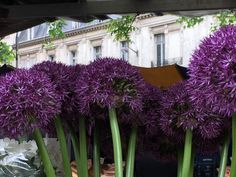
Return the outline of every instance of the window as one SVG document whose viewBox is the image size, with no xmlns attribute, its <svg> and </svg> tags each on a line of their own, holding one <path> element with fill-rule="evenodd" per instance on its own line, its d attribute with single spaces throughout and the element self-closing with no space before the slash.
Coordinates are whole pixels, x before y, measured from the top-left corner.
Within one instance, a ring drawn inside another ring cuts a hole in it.
<svg viewBox="0 0 236 177">
<path fill-rule="evenodd" d="M 48 57 L 49 61 L 55 61 L 55 55 L 49 55 Z"/>
<path fill-rule="evenodd" d="M 77 56 L 77 52 L 75 51 L 70 51 L 70 65 L 74 65 L 72 66 L 76 65 Z"/>
<path fill-rule="evenodd" d="M 101 46 L 96 46 L 93 48 L 94 52 L 94 58 L 96 59 L 101 57 L 102 55 L 102 51 Z"/>
<path fill-rule="evenodd" d="M 72 29 L 76 29 L 79 28 L 79 22 L 72 22 Z"/>
<path fill-rule="evenodd" d="M 30 56 L 28 53 L 27 55 L 19 56 L 19 59 L 18 64 L 19 68 L 25 68 L 29 69 L 30 68 L 34 65 L 36 64 L 37 60 L 36 55 L 34 55 Z"/>
<path fill-rule="evenodd" d="M 126 61 L 128 61 L 129 57 L 129 46 L 128 41 L 122 41 L 121 44 L 121 58 Z"/>
<path fill-rule="evenodd" d="M 155 36 L 155 42 L 156 52 L 157 66 L 162 66 L 166 64 L 167 64 L 165 60 L 165 35 L 163 34 L 158 34 L 156 35 Z"/>
<path fill-rule="evenodd" d="M 29 58 L 26 63 L 26 68 L 30 68 L 36 64 L 37 60 L 36 58 Z"/>
<path fill-rule="evenodd" d="M 35 35 L 34 32 L 35 34 L 35 27 L 33 27 L 29 29 L 29 33 L 30 37 L 29 40 L 30 40 L 34 39 Z"/>
</svg>

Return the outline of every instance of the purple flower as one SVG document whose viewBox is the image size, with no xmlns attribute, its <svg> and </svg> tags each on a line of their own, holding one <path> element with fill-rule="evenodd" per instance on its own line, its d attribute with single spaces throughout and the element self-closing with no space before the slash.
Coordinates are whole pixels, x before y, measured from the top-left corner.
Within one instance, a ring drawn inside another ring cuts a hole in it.
<svg viewBox="0 0 236 177">
<path fill-rule="evenodd" d="M 201 133 L 199 133 L 199 131 L 194 134 L 193 141 L 194 146 L 195 146 L 199 153 L 204 154 L 212 154 L 218 151 L 221 144 L 222 145 L 223 143 L 225 138 L 230 135 L 231 129 L 231 123 L 230 119 L 222 119 L 225 121 L 221 121 L 221 125 L 220 129 L 216 130 L 214 129 L 216 128 L 210 128 L 206 131 L 210 131 L 209 132 L 204 134 L 207 134 L 212 131 L 213 133 L 217 131 L 217 132 L 214 137 L 209 138 L 203 137 Z M 216 118 L 214 117 L 213 117 L 211 118 Z M 212 134 L 211 132 L 210 134 Z"/>
<path fill-rule="evenodd" d="M 189 68 L 190 79 L 190 83 L 193 88 L 191 92 L 191 98 L 196 104 L 199 108 L 206 107 L 214 112 L 221 114 L 227 117 L 232 116 L 236 111 L 236 70 L 236 26 L 230 26 L 232 25 L 221 28 L 213 34 L 203 40 L 196 51 L 193 53 Z"/>
<path fill-rule="evenodd" d="M 68 117 L 75 116 L 79 112 L 77 96 L 76 95 L 76 81 L 77 79 L 80 75 L 80 73 L 84 66 L 77 64 L 79 65 L 71 66 L 67 66 L 67 68 L 64 73 L 64 75 L 67 75 L 67 80 L 66 84 L 63 84 L 67 87 L 65 89 L 67 92 L 68 93 L 63 102 L 62 109 L 62 113 L 65 115 L 70 116 Z"/>
<path fill-rule="evenodd" d="M 142 95 L 145 89 L 145 83 L 139 72 L 137 68 L 133 67 L 125 61 L 123 60 L 111 58 L 105 58 L 101 59 L 98 59 L 87 66 L 83 70 L 77 82 L 77 94 L 80 108 L 81 112 L 88 115 L 93 105 L 97 105 L 102 108 L 115 108 L 126 107 L 135 112 L 141 111 L 142 107 Z"/>
<path fill-rule="evenodd" d="M 60 97 L 56 93 L 55 86 L 51 82 L 49 78 L 43 73 L 35 71 L 29 70 L 17 70 L 8 74 L 4 77 L 0 78 L 1 83 L 0 88 L 0 127 L 2 132 L 5 136 L 12 137 L 17 137 L 26 134 L 31 133 L 35 128 L 39 128 L 44 131 L 50 123 L 54 118 L 56 114 L 60 113 L 61 103 Z"/>
<path fill-rule="evenodd" d="M 82 65 L 68 66 L 61 63 L 54 62 L 48 61 L 46 61 L 36 65 L 32 68 L 32 70 L 36 70 L 42 72 L 44 72 L 51 80 L 56 86 L 57 93 L 61 96 L 62 102 L 62 117 L 70 120 L 75 118 L 78 114 L 78 105 L 75 91 L 76 85 L 76 81 L 79 76 L 80 72 L 81 71 L 83 67 Z"/>
<path fill-rule="evenodd" d="M 163 93 L 162 98 L 160 102 L 161 107 L 160 112 L 161 116 L 160 117 L 160 126 L 161 128 L 167 136 L 172 137 L 176 137 L 176 140 L 182 141 L 184 137 L 186 128 L 187 129 L 191 129 L 192 130 L 197 128 L 198 124 L 195 111 L 189 99 L 189 95 L 186 88 L 186 82 L 181 82 L 169 88 L 165 91 Z"/>
<path fill-rule="evenodd" d="M 69 74 L 69 67 L 61 63 L 54 62 L 48 61 L 44 61 L 43 63 L 37 64 L 32 67 L 32 71 L 33 70 L 39 71 L 45 73 L 56 86 L 57 93 L 61 96 L 62 100 L 65 100 L 68 96 L 69 92 L 68 89 L 68 85 L 70 85 Z"/>
<path fill-rule="evenodd" d="M 222 129 L 224 122 L 224 118 L 221 116 L 213 113 L 208 110 L 198 110 L 198 115 L 197 113 L 196 117 L 198 121 L 198 126 L 196 130 L 195 129 L 195 133 L 199 135 L 203 139 L 204 139 L 208 140 L 213 138 L 213 139 L 217 137 L 222 133 Z"/>
<path fill-rule="evenodd" d="M 186 129 L 192 129 L 194 134 L 199 134 L 204 139 L 209 139 L 217 137 L 221 132 L 222 128 L 222 117 L 206 109 L 201 109 L 197 108 L 190 98 L 189 84 L 188 81 L 184 81 L 173 86 L 166 90 L 163 94 L 162 98 L 160 102 L 161 106 L 160 117 L 160 126 L 167 136 L 177 139 L 175 140 L 180 143 L 183 142 Z"/>
<path fill-rule="evenodd" d="M 120 117 L 125 120 L 127 120 L 134 123 L 136 122 L 137 125 L 144 126 L 146 130 L 145 134 L 152 135 L 156 133 L 156 132 L 159 128 L 160 109 L 160 105 L 161 95 L 162 93 L 160 89 L 147 83 L 146 84 L 146 89 L 143 95 L 143 107 L 142 112 L 135 113 L 126 111 L 122 108 L 119 111 L 119 117 Z M 125 117 L 127 118 L 122 118 Z M 133 120 L 128 120 L 131 119 Z"/>
</svg>

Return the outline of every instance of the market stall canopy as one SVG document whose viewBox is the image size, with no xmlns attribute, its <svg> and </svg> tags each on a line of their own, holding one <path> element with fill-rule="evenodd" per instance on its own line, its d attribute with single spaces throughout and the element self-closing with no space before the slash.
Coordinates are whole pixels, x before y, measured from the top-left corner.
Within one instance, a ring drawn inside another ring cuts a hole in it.
<svg viewBox="0 0 236 177">
<path fill-rule="evenodd" d="M 142 75 L 147 82 L 157 87 L 162 88 L 166 88 L 179 82 L 180 82 L 189 78 L 188 73 L 187 74 L 188 69 L 184 67 L 180 66 L 176 64 L 172 64 L 174 65 L 171 65 L 160 67 L 147 68 L 141 67 L 137 67 L 139 68 Z"/>
<path fill-rule="evenodd" d="M 236 0 L 0 0 L 0 37 L 37 25 L 46 21 L 50 21 L 54 20 L 59 17 L 66 17 L 71 18 L 78 21 L 86 21 L 86 22 L 95 18 L 102 19 L 107 18 L 107 14 L 117 14 L 138 13 L 142 13 L 153 12 L 158 14 L 165 13 L 183 14 L 189 16 L 203 15 L 210 14 L 219 9 L 232 9 L 236 8 Z"/>
</svg>

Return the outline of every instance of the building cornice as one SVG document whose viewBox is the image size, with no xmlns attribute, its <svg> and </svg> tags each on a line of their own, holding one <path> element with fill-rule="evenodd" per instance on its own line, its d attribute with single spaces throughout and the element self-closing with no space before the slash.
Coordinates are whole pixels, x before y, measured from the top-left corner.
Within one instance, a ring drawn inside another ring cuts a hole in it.
<svg viewBox="0 0 236 177">
<path fill-rule="evenodd" d="M 153 13 L 145 13 L 147 14 L 142 14 L 136 17 L 138 18 L 135 19 L 141 20 L 153 17 L 157 16 Z"/>
<path fill-rule="evenodd" d="M 67 38 L 82 34 L 91 32 L 99 30 L 106 29 L 107 25 L 107 21 L 106 23 L 103 23 L 90 26 L 86 27 L 73 30 L 65 32 L 65 38 Z M 18 48 L 23 48 L 28 47 L 34 45 L 43 44 L 41 43 L 48 42 L 49 40 L 49 36 L 44 37 L 40 38 L 27 41 L 23 42 L 18 44 Z M 15 48 L 15 45 L 12 47 Z M 59 39 L 54 39 L 57 40 Z"/>
<path fill-rule="evenodd" d="M 95 31 L 106 29 L 108 25 L 108 23 L 107 21 L 102 23 L 96 24 L 89 26 L 65 32 L 65 38 L 69 38 L 74 36 L 83 34 Z M 19 49 L 29 47 L 35 45 L 37 45 L 42 44 L 50 41 L 49 36 L 44 37 L 23 42 L 19 43 L 18 46 Z M 156 20 L 155 22 L 150 21 L 148 22 L 144 22 L 144 24 L 150 27 L 152 27 L 158 25 L 168 24 L 173 23 L 176 21 L 176 17 L 166 18 L 162 16 L 160 16 L 157 24 Z M 142 14 L 138 16 L 137 15 L 137 20 L 144 20 L 146 19 L 158 17 L 155 13 L 145 13 L 147 14 Z M 56 39 L 52 41 L 60 40 L 61 39 Z M 13 48 L 15 48 L 15 45 L 13 45 Z M 68 44 L 70 43 L 69 41 Z"/>
</svg>

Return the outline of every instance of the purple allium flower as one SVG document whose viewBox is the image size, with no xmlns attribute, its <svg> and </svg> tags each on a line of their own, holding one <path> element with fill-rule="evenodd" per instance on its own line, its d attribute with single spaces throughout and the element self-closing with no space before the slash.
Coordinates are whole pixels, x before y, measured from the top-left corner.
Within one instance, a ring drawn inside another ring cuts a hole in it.
<svg viewBox="0 0 236 177">
<path fill-rule="evenodd" d="M 184 137 L 186 128 L 187 129 L 189 129 L 193 130 L 197 128 L 198 124 L 195 111 L 189 99 L 189 95 L 186 88 L 186 81 L 177 84 L 169 88 L 165 91 L 163 91 L 163 94 L 160 103 L 161 107 L 160 112 L 161 116 L 160 117 L 160 126 L 161 128 L 167 136 L 172 137 L 176 137 L 177 139 L 175 140 L 179 140 L 182 141 Z"/>
<path fill-rule="evenodd" d="M 163 94 L 162 98 L 160 102 L 161 106 L 160 117 L 160 126 L 167 136 L 172 137 L 176 137 L 176 141 L 182 142 L 184 138 L 186 129 L 191 129 L 195 133 L 201 135 L 203 139 L 209 139 L 217 137 L 220 133 L 222 129 L 222 117 L 206 109 L 198 109 L 195 105 L 190 98 L 189 85 L 188 81 L 184 81 L 173 86 L 166 90 Z"/>
<path fill-rule="evenodd" d="M 198 115 L 197 113 L 196 117 L 198 121 L 198 126 L 196 130 L 195 129 L 195 133 L 202 137 L 204 139 L 209 139 L 207 140 L 218 137 L 222 132 L 222 128 L 224 123 L 223 118 L 224 117 L 215 114 L 209 111 L 198 110 Z"/>
<path fill-rule="evenodd" d="M 216 136 L 209 138 L 208 139 L 202 136 L 202 134 L 198 132 L 195 133 L 193 139 L 193 143 L 199 153 L 204 154 L 212 154 L 218 151 L 219 150 L 219 146 L 223 144 L 225 137 L 229 136 L 229 135 L 231 131 L 231 123 L 230 119 L 222 119 L 225 121 L 221 121 L 221 127 L 220 131 L 217 132 Z M 213 127 L 212 129 L 207 130 L 209 131 L 215 131 Z"/>
<path fill-rule="evenodd" d="M 65 65 L 61 63 L 54 62 L 48 61 L 44 61 L 44 62 L 37 64 L 32 67 L 32 70 L 41 71 L 39 72 L 44 72 L 56 86 L 56 90 L 59 95 L 60 95 L 62 100 L 65 100 L 68 96 L 69 92 L 68 89 L 68 85 L 70 85 L 69 74 L 68 70 L 68 66 Z"/>
<path fill-rule="evenodd" d="M 63 112 L 70 115 L 78 114 L 78 102 L 75 90 L 76 90 L 76 81 L 77 79 L 80 75 L 80 73 L 84 66 L 77 64 L 79 65 L 71 66 L 67 66 L 67 69 L 65 70 L 64 75 L 67 75 L 67 79 L 68 79 L 65 85 L 66 86 L 65 90 L 67 90 L 67 95 L 63 102 L 62 108 L 62 112 Z"/>
<path fill-rule="evenodd" d="M 141 124 L 145 126 L 146 128 L 146 134 L 150 134 L 151 135 L 156 134 L 156 132 L 159 128 L 160 110 L 160 102 L 162 94 L 162 91 L 158 88 L 149 84 L 146 84 L 146 92 L 144 93 L 143 102 L 143 109 L 141 113 L 139 113 L 139 119 L 141 120 Z"/>
<path fill-rule="evenodd" d="M 93 105 L 97 105 L 103 108 L 119 108 L 123 106 L 127 107 L 131 110 L 135 112 L 141 111 L 142 107 L 142 95 L 145 89 L 145 84 L 144 80 L 141 76 L 138 69 L 132 66 L 123 60 L 111 58 L 105 58 L 101 59 L 97 59 L 89 65 L 84 68 L 77 82 L 77 95 L 79 99 L 79 104 L 81 112 L 88 115 Z"/>
<path fill-rule="evenodd" d="M 227 117 L 232 116 L 232 114 L 236 112 L 236 71 L 236 26 L 231 25 L 229 26 L 223 27 L 202 41 L 197 50 L 193 53 L 191 61 L 189 67 L 190 81 L 189 81 L 193 88 L 191 92 L 191 99 L 196 103 L 199 108 L 207 107 L 213 111 Z"/>
<path fill-rule="evenodd" d="M 57 93 L 61 96 L 62 102 L 62 117 L 70 120 L 76 118 L 74 117 L 78 115 L 78 103 L 75 91 L 76 85 L 76 81 L 79 76 L 80 72 L 81 71 L 83 67 L 82 65 L 68 66 L 61 63 L 54 62 L 48 61 L 46 61 L 36 65 L 31 69 L 43 72 L 47 75 L 56 86 Z"/>
<path fill-rule="evenodd" d="M 1 83 L 0 86 L 0 127 L 2 132 L 5 136 L 12 137 L 17 137 L 26 134 L 31 133 L 36 127 L 42 130 L 47 129 L 48 124 L 54 119 L 55 115 L 59 113 L 61 106 L 61 102 L 60 97 L 56 93 L 55 86 L 51 82 L 49 78 L 43 73 L 35 71 L 29 70 L 17 70 L 8 74 L 4 77 L 0 78 Z"/>
</svg>

